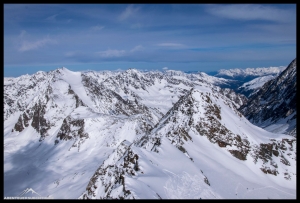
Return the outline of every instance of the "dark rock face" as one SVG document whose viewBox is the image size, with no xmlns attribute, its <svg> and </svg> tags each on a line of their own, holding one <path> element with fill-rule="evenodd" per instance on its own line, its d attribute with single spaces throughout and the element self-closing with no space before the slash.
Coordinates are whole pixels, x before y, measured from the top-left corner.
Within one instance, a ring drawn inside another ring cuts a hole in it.
<svg viewBox="0 0 300 203">
<path fill-rule="evenodd" d="M 82 119 L 72 119 L 70 116 L 65 119 L 64 120 L 60 130 L 57 135 L 61 140 L 70 140 L 78 137 L 81 138 L 88 138 L 88 134 L 86 133 L 84 133 L 84 120 Z"/>
<path fill-rule="evenodd" d="M 39 102 L 34 106 L 33 111 L 34 111 L 33 114 L 31 126 L 35 129 L 37 130 L 37 132 L 41 134 L 41 139 L 39 140 L 43 140 L 46 135 L 47 135 L 47 131 L 50 129 L 50 125 L 49 121 L 47 121 L 44 117 L 46 107 L 43 105 L 41 105 L 41 102 Z"/>
<path fill-rule="evenodd" d="M 261 127 L 267 127 L 268 125 L 275 124 L 281 120 L 285 119 L 285 121 L 289 126 L 285 133 L 289 134 L 296 135 L 296 82 L 296 59 L 294 59 L 284 71 L 277 77 L 265 83 L 259 91 L 251 96 L 246 104 L 242 105 L 239 110 L 243 115 L 249 119 L 252 123 Z"/>
<path fill-rule="evenodd" d="M 15 130 L 21 132 L 24 130 L 23 121 L 23 115 L 20 115 L 18 120 L 14 127 Z"/>
<path fill-rule="evenodd" d="M 246 160 L 247 152 L 246 150 L 246 152 L 242 152 L 237 150 L 229 150 L 230 153 L 235 157 L 241 160 Z"/>
<path fill-rule="evenodd" d="M 85 140 L 89 138 L 88 133 L 87 134 L 84 130 L 84 119 L 75 119 L 68 116 L 68 117 L 64 119 L 63 123 L 57 135 L 57 139 L 58 138 L 61 140 L 66 140 L 64 141 L 73 140 L 74 142 L 72 146 L 73 147 L 78 148 L 78 152 L 80 150 L 80 146 L 85 142 Z M 59 140 L 55 140 L 54 146 L 55 145 L 59 143 Z"/>
<path fill-rule="evenodd" d="M 41 134 L 41 136 L 40 141 L 44 139 L 47 134 L 47 132 L 50 128 L 50 122 L 45 119 L 44 117 L 45 111 L 45 105 L 43 105 L 41 101 L 38 101 L 31 109 L 27 109 L 24 113 L 20 115 L 18 121 L 15 125 L 14 129 L 17 131 L 22 132 L 25 128 L 29 126 L 29 122 L 31 121 L 31 125 L 37 132 Z"/>
</svg>

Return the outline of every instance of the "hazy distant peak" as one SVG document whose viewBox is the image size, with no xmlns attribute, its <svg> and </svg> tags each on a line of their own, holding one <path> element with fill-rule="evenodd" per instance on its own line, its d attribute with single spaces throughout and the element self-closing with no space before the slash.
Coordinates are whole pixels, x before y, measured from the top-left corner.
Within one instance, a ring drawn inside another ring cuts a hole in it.
<svg viewBox="0 0 300 203">
<path fill-rule="evenodd" d="M 273 74 L 278 74 L 283 71 L 286 67 L 287 66 L 280 66 L 278 67 L 267 67 L 259 68 L 261 67 L 255 68 L 251 68 L 241 69 L 237 68 L 233 69 L 220 69 L 216 75 L 217 76 L 228 76 L 232 77 L 243 76 L 261 76 Z"/>
</svg>

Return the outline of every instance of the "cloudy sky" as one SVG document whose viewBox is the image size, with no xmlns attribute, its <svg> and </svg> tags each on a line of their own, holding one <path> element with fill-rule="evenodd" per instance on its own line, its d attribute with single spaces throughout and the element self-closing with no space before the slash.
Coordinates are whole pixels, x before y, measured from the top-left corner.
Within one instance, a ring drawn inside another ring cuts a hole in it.
<svg viewBox="0 0 300 203">
<path fill-rule="evenodd" d="M 63 66 L 74 71 L 89 70 L 110 70 L 134 68 L 142 70 L 161 70 L 167 67 L 174 70 L 211 72 L 221 69 L 257 67 L 286 66 L 296 57 L 296 4 L 268 4 L 264 5 L 230 4 L 135 4 L 131 5 L 123 4 L 116 5 L 100 4 L 4 4 L 4 77 L 13 77 L 28 73 L 32 74 L 40 70 L 49 71 Z"/>
</svg>

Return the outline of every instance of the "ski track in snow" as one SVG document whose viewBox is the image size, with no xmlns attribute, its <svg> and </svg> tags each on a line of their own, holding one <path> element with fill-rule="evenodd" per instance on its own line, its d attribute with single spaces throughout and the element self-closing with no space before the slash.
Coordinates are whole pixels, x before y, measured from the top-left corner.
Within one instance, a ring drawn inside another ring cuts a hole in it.
<svg viewBox="0 0 300 203">
<path fill-rule="evenodd" d="M 287 194 L 291 196 L 292 197 L 294 197 L 294 194 L 289 193 L 285 191 L 279 189 L 273 186 L 267 186 L 256 188 L 247 187 L 242 184 L 243 183 L 238 183 L 237 187 L 236 185 L 235 193 L 237 196 L 237 198 L 243 198 L 249 193 L 251 193 L 257 190 L 263 190 L 261 189 L 271 188 L 276 190 Z M 246 191 L 247 192 L 243 192 L 242 190 Z M 240 190 L 241 192 L 239 192 L 239 188 Z M 241 186 L 243 187 L 240 187 Z"/>
</svg>

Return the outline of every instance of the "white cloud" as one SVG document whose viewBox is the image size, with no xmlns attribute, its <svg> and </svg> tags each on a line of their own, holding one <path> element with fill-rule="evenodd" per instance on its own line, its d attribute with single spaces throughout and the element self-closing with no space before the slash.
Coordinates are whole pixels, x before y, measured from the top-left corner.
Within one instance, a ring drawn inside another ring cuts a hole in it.
<svg viewBox="0 0 300 203">
<path fill-rule="evenodd" d="M 32 42 L 26 41 L 25 40 L 21 42 L 21 46 L 19 47 L 19 51 L 23 52 L 26 51 L 37 49 L 42 47 L 46 45 L 47 44 L 51 44 L 58 43 L 55 40 L 51 39 L 48 37 L 46 37 L 46 38 Z M 25 33 L 23 32 L 22 31 L 21 36 L 24 36 Z"/>
<path fill-rule="evenodd" d="M 183 44 L 175 43 L 159 43 L 161 44 L 157 44 L 157 46 L 170 47 L 183 47 L 184 45 Z"/>
<path fill-rule="evenodd" d="M 161 69 L 166 70 L 169 69 L 167 68 L 169 67 L 165 67 Z"/>
<path fill-rule="evenodd" d="M 122 12 L 120 16 L 119 15 L 120 20 L 124 20 L 130 17 L 131 16 L 132 16 L 140 9 L 137 7 L 132 6 L 134 5 L 128 5 L 130 6 L 126 7 L 126 9 Z"/>
<path fill-rule="evenodd" d="M 109 49 L 109 50 L 98 52 L 96 53 L 101 57 L 106 58 L 119 57 L 124 56 L 126 52 L 125 50 L 113 50 Z"/>
<path fill-rule="evenodd" d="M 139 46 L 135 46 L 132 50 L 131 48 L 130 52 L 134 52 L 139 51 L 143 49 L 143 46 L 141 45 L 137 45 Z"/>
<path fill-rule="evenodd" d="M 288 22 L 292 19 L 293 15 L 289 10 L 285 10 L 276 8 L 269 6 L 258 5 L 254 4 L 255 5 L 243 4 L 235 4 L 233 5 L 212 5 L 208 7 L 207 12 L 213 15 L 214 15 L 225 18 L 240 20 L 265 20 L 281 22 Z"/>
<path fill-rule="evenodd" d="M 24 30 L 22 30 L 19 36 L 19 38 L 23 38 L 26 34 L 27 32 Z"/>
<path fill-rule="evenodd" d="M 103 26 L 98 25 L 96 26 L 91 27 L 91 29 L 95 31 L 101 30 L 105 27 Z"/>
<path fill-rule="evenodd" d="M 51 21 L 55 21 L 57 16 L 59 15 L 57 14 L 50 16 L 46 18 L 46 20 Z"/>
<path fill-rule="evenodd" d="M 119 50 L 113 49 L 115 50 L 109 49 L 105 51 L 96 52 L 97 55 L 104 58 L 108 58 L 119 57 L 127 55 L 131 53 L 137 52 L 138 51 L 143 50 L 143 46 L 142 45 L 138 45 L 136 46 L 130 50 L 129 51 L 123 50 Z M 72 53 L 71 51 L 70 54 Z"/>
</svg>

